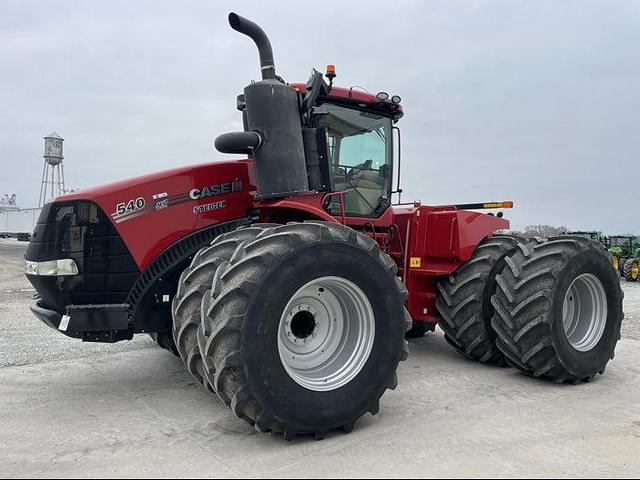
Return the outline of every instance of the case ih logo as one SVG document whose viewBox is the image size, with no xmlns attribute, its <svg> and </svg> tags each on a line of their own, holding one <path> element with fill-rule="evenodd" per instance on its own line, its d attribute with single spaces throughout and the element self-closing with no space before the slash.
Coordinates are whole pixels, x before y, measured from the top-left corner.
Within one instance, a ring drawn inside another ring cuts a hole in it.
<svg viewBox="0 0 640 480">
<path fill-rule="evenodd" d="M 226 194 L 238 192 L 242 191 L 243 187 L 243 182 L 237 179 L 231 182 L 216 184 L 201 188 L 203 189 L 195 188 L 190 191 L 189 195 L 192 200 L 198 200 L 209 197 Z"/>
<path fill-rule="evenodd" d="M 117 224 L 153 212 L 158 212 L 167 208 L 190 202 L 208 198 L 243 191 L 243 181 L 239 179 L 231 181 L 193 189 L 187 193 L 185 192 L 179 194 L 171 195 L 166 192 L 162 192 L 152 195 L 153 202 L 148 205 L 143 197 L 139 197 L 125 202 L 121 202 L 116 205 L 116 211 L 110 215 Z M 219 201 L 211 203 L 197 206 L 193 208 L 193 214 L 205 213 L 209 211 L 221 209 L 226 207 L 226 201 Z"/>
</svg>

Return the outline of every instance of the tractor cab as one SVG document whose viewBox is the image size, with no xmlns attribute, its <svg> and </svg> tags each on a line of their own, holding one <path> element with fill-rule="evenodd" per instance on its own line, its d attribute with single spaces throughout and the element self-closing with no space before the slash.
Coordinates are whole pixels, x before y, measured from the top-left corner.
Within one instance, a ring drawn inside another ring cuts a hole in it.
<svg viewBox="0 0 640 480">
<path fill-rule="evenodd" d="M 400 97 L 394 96 L 390 102 L 388 94 L 382 92 L 375 96 L 358 92 L 358 97 L 354 99 L 354 89 L 333 88 L 328 96 L 320 100 L 319 104 L 312 109 L 310 120 L 313 127 L 322 130 L 326 139 L 326 153 L 331 177 L 332 191 L 337 192 L 344 192 L 344 213 L 350 217 L 378 217 L 390 206 L 394 173 L 394 130 L 398 129 L 393 125 L 402 115 L 400 104 Z M 336 198 L 331 205 L 330 214 L 339 214 L 338 202 Z"/>
<path fill-rule="evenodd" d="M 345 212 L 351 216 L 375 216 L 388 207 L 390 198 L 392 162 L 391 153 L 391 120 L 381 115 L 370 114 L 328 103 L 318 107 L 314 113 L 315 120 L 318 126 L 327 130 L 328 153 L 334 189 L 338 191 L 345 191 Z"/>
<path fill-rule="evenodd" d="M 638 237 L 627 235 L 608 236 L 608 245 L 610 252 L 616 255 L 623 257 L 629 257 L 633 256 L 640 245 L 637 238 Z"/>
</svg>

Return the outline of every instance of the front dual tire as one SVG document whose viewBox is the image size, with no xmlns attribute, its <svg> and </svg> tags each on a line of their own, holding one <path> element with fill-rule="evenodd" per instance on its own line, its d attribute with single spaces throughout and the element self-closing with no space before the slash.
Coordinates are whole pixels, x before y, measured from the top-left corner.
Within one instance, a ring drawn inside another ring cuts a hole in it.
<svg viewBox="0 0 640 480">
<path fill-rule="evenodd" d="M 204 297 L 210 292 L 213 279 L 218 267 L 224 263 L 229 261 L 239 244 L 252 240 L 266 229 L 276 224 L 256 224 L 249 227 L 242 228 L 219 236 L 207 246 L 198 251 L 187 268 L 182 273 L 179 280 L 177 291 L 172 303 L 173 331 L 174 348 L 195 380 L 211 391 L 213 390 L 205 375 L 205 369 L 198 343 L 198 333 L 201 323 L 201 305 Z"/>
<path fill-rule="evenodd" d="M 202 284 L 210 288 L 201 298 L 201 324 L 196 333 L 203 377 L 224 404 L 230 407 L 236 415 L 264 432 L 271 431 L 281 433 L 289 439 L 298 434 L 312 434 L 318 438 L 335 429 L 350 431 L 358 418 L 367 413 L 377 414 L 380 396 L 397 385 L 396 371 L 399 362 L 408 356 L 404 334 L 411 323 L 404 306 L 407 292 L 396 276 L 397 267 L 372 239 L 344 226 L 320 222 L 308 222 L 263 228 L 252 238 L 238 241 L 228 259 L 219 263 L 210 281 Z M 176 300 L 175 321 L 180 324 L 180 300 Z M 219 241 L 229 241 L 245 229 L 240 229 Z"/>
</svg>

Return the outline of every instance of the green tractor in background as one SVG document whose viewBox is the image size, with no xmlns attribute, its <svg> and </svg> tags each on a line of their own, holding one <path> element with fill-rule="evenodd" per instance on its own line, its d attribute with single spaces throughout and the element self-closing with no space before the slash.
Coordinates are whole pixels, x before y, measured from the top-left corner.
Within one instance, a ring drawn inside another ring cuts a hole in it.
<svg viewBox="0 0 640 480">
<path fill-rule="evenodd" d="M 640 240 L 638 237 L 629 235 L 618 235 L 616 236 L 611 236 L 607 238 L 607 244 L 608 250 L 613 257 L 613 265 L 618 268 L 622 276 L 628 281 L 637 281 L 640 277 Z"/>
<path fill-rule="evenodd" d="M 595 241 L 604 245 L 606 242 L 606 238 L 602 232 L 598 231 L 570 231 L 565 234 L 574 236 L 578 236 L 589 239 Z"/>
<path fill-rule="evenodd" d="M 608 238 L 600 231 L 568 231 L 562 234 L 576 236 L 578 236 L 589 239 L 593 241 L 597 242 L 608 248 Z M 612 253 L 612 263 L 616 271 L 620 271 L 619 257 Z M 611 250 L 608 251 L 611 253 Z"/>
<path fill-rule="evenodd" d="M 626 259 L 623 263 L 622 270 L 622 275 L 627 281 L 634 282 L 638 281 L 640 277 L 640 239 L 636 236 L 633 243 L 633 249 L 631 257 Z"/>
<path fill-rule="evenodd" d="M 571 231 L 566 234 L 583 237 L 603 244 L 608 250 L 612 257 L 612 265 L 626 280 L 634 282 L 640 280 L 640 237 L 629 235 L 618 235 L 606 237 L 601 231 Z"/>
</svg>

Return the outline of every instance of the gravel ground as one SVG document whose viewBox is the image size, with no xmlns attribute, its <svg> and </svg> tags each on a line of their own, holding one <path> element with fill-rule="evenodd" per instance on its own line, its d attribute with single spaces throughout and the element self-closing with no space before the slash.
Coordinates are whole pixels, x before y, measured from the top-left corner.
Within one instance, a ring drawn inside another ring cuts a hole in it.
<svg viewBox="0 0 640 480">
<path fill-rule="evenodd" d="M 636 340 L 640 340 L 640 282 L 632 283 L 621 280 L 623 289 L 625 294 L 624 303 L 624 308 L 625 316 L 622 327 L 622 334 L 623 338 L 628 338 Z"/>
<path fill-rule="evenodd" d="M 24 254 L 27 244 L 8 239 L 0 239 L 0 264 L 3 268 L 0 272 L 0 367 L 12 366 L 81 358 L 94 357 L 100 355 L 152 348 L 158 348 L 152 340 L 145 335 L 135 336 L 133 340 L 112 344 L 100 344 L 86 343 L 66 337 L 58 332 L 54 331 L 35 318 L 28 309 L 35 291 L 24 275 Z"/>
</svg>

